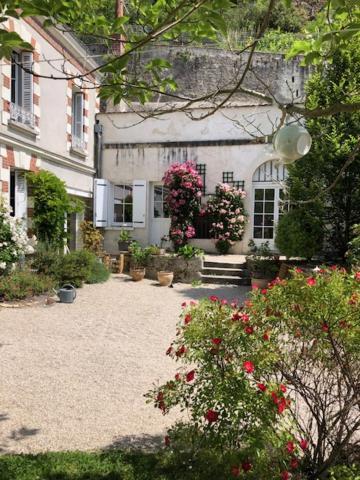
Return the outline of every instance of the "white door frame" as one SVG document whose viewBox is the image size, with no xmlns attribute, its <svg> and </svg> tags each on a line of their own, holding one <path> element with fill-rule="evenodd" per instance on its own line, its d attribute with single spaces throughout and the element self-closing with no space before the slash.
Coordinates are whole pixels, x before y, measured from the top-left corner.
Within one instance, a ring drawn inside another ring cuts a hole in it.
<svg viewBox="0 0 360 480">
<path fill-rule="evenodd" d="M 169 233 L 170 219 L 169 217 L 154 217 L 154 191 L 155 187 L 164 186 L 163 182 L 151 182 L 150 195 L 151 196 L 150 201 L 150 243 L 155 243 L 160 244 L 161 238 L 163 235 L 167 235 Z M 158 228 L 159 230 L 163 229 L 163 231 L 159 238 L 157 238 Z"/>
</svg>

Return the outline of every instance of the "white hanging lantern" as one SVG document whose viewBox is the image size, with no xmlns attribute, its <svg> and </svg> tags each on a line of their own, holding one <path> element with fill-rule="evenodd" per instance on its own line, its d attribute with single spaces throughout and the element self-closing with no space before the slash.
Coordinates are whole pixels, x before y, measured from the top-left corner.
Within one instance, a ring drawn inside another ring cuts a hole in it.
<svg viewBox="0 0 360 480">
<path fill-rule="evenodd" d="M 309 133 L 303 126 L 296 124 L 291 125 L 286 125 L 279 130 L 275 135 L 273 139 L 273 145 L 275 153 L 279 156 L 282 163 L 289 164 L 294 162 L 308 153 L 311 147 L 312 141 L 311 135 Z"/>
</svg>

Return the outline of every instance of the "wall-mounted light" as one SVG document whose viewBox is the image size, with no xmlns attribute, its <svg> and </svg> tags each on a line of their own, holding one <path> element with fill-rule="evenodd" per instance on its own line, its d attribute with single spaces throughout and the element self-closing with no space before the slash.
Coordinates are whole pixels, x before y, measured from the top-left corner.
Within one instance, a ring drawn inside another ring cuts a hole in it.
<svg viewBox="0 0 360 480">
<path fill-rule="evenodd" d="M 273 138 L 273 144 L 274 152 L 279 158 L 282 163 L 287 164 L 291 164 L 308 153 L 312 144 L 312 138 L 308 131 L 302 126 L 298 124 L 291 125 L 286 125 L 280 128 Z"/>
</svg>

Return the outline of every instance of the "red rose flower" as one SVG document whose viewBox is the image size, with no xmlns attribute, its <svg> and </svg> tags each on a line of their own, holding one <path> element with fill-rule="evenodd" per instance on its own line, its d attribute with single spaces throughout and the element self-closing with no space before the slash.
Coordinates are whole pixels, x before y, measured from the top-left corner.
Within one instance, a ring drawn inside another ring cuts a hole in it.
<svg viewBox="0 0 360 480">
<path fill-rule="evenodd" d="M 190 313 L 187 313 L 184 319 L 185 326 L 186 325 L 191 322 L 192 318 Z"/>
<path fill-rule="evenodd" d="M 308 278 L 306 282 L 308 286 L 315 286 L 316 284 L 316 279 L 312 277 Z"/>
<path fill-rule="evenodd" d="M 213 302 L 218 302 L 219 300 L 219 298 L 217 296 L 213 295 L 209 297 L 209 300 Z"/>
<path fill-rule="evenodd" d="M 303 451 L 305 451 L 308 447 L 308 441 L 305 439 L 301 439 L 299 443 L 300 446 Z"/>
<path fill-rule="evenodd" d="M 220 345 L 222 343 L 222 339 L 220 338 L 212 338 L 212 340 L 211 340 L 214 345 Z"/>
<path fill-rule="evenodd" d="M 265 341 L 269 341 L 270 337 L 268 332 L 265 332 L 263 335 L 263 340 Z"/>
<path fill-rule="evenodd" d="M 241 314 L 241 319 L 243 323 L 246 323 L 250 320 L 250 316 L 248 314 L 244 313 Z"/>
<path fill-rule="evenodd" d="M 263 383 L 258 383 L 257 386 L 259 389 L 260 390 L 263 392 L 264 392 L 268 389 L 267 388 Z"/>
<path fill-rule="evenodd" d="M 191 306 L 196 306 L 197 304 L 197 302 L 193 300 L 191 300 L 190 303 Z"/>
<path fill-rule="evenodd" d="M 245 473 L 246 472 L 250 471 L 252 468 L 252 464 L 250 462 L 246 461 L 244 462 L 243 462 L 241 466 Z"/>
<path fill-rule="evenodd" d="M 267 292 L 267 288 L 266 290 L 265 288 L 261 290 L 261 294 L 264 294 L 264 296 Z"/>
<path fill-rule="evenodd" d="M 180 381 L 181 380 L 181 376 L 180 373 L 176 373 L 175 375 L 175 379 L 176 381 Z"/>
<path fill-rule="evenodd" d="M 195 371 L 193 370 L 189 372 L 186 375 L 186 380 L 187 382 L 191 382 L 194 379 L 195 375 Z"/>
<path fill-rule="evenodd" d="M 182 345 L 177 351 L 176 353 L 177 354 L 175 355 L 179 357 L 186 353 L 186 347 Z"/>
<path fill-rule="evenodd" d="M 251 326 L 246 326 L 244 330 L 246 334 L 253 334 L 254 332 L 254 328 Z"/>
<path fill-rule="evenodd" d="M 165 446 L 169 447 L 170 445 L 170 438 L 167 434 L 164 438 L 164 442 Z"/>
<path fill-rule="evenodd" d="M 210 423 L 216 422 L 218 420 L 219 414 L 219 413 L 211 409 L 210 409 L 206 412 L 205 417 L 205 419 Z"/>
<path fill-rule="evenodd" d="M 181 305 L 182 308 L 185 308 L 187 306 L 187 302 L 183 302 Z"/>
<path fill-rule="evenodd" d="M 172 353 L 173 349 L 173 347 L 171 346 L 167 349 L 166 354 L 166 355 L 170 355 Z"/>
<path fill-rule="evenodd" d="M 232 319 L 233 321 L 237 321 L 241 319 L 241 314 L 240 316 L 239 312 L 235 312 L 234 314 L 233 312 Z"/>
<path fill-rule="evenodd" d="M 272 397 L 274 403 L 277 405 L 279 402 L 280 401 L 276 393 L 277 392 L 272 391 L 271 393 L 271 397 Z"/>
<path fill-rule="evenodd" d="M 360 281 L 360 271 L 357 271 L 355 274 L 354 278 L 356 279 L 354 280 Z"/>
<path fill-rule="evenodd" d="M 329 330 L 329 325 L 327 323 L 323 323 L 321 328 L 323 332 L 327 333 Z"/>
<path fill-rule="evenodd" d="M 297 459 L 298 458 L 293 457 L 290 462 L 290 467 L 293 469 L 297 469 L 299 465 L 299 463 Z"/>
<path fill-rule="evenodd" d="M 295 450 L 295 447 L 294 442 L 290 441 L 288 441 L 286 445 L 286 449 L 288 453 L 292 454 Z"/>
<path fill-rule="evenodd" d="M 278 413 L 281 414 L 283 413 L 287 406 L 287 402 L 286 402 L 285 398 L 281 398 L 278 404 L 277 405 L 278 409 Z"/>
<path fill-rule="evenodd" d="M 284 393 L 286 393 L 287 389 L 283 384 L 280 384 L 279 389 L 280 387 L 280 390 Z"/>
<path fill-rule="evenodd" d="M 222 299 L 221 302 L 222 305 L 227 305 L 228 303 L 229 302 L 225 299 Z"/>
<path fill-rule="evenodd" d="M 281 474 L 281 480 L 289 480 L 290 478 L 290 473 L 287 471 L 283 471 Z"/>
<path fill-rule="evenodd" d="M 232 301 L 230 305 L 232 309 L 233 307 L 233 309 L 237 308 L 238 305 L 236 301 Z"/>
<path fill-rule="evenodd" d="M 240 475 L 240 468 L 237 466 L 232 466 L 231 469 L 231 475 L 234 477 L 239 477 Z"/>
<path fill-rule="evenodd" d="M 251 373 L 253 373 L 254 369 L 255 369 L 254 364 L 250 361 L 244 361 L 243 363 L 243 367 L 246 372 L 250 374 Z"/>
<path fill-rule="evenodd" d="M 253 306 L 253 302 L 250 300 L 245 300 L 244 303 L 244 305 L 248 307 L 252 307 Z"/>
<path fill-rule="evenodd" d="M 303 273 L 303 270 L 299 267 L 298 266 L 295 270 L 296 273 Z"/>
</svg>

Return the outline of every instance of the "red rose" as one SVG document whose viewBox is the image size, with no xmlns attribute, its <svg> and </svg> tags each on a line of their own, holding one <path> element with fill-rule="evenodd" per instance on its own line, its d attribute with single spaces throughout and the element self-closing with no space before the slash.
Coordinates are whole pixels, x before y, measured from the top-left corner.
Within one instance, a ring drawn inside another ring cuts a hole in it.
<svg viewBox="0 0 360 480">
<path fill-rule="evenodd" d="M 180 381 L 181 379 L 181 375 L 178 373 L 175 374 L 175 379 L 176 381 Z"/>
<path fill-rule="evenodd" d="M 217 296 L 213 295 L 209 297 L 209 300 L 213 302 L 218 302 L 218 300 L 219 300 Z"/>
<path fill-rule="evenodd" d="M 281 474 L 281 480 L 289 480 L 290 478 L 290 473 L 287 471 L 283 471 Z"/>
<path fill-rule="evenodd" d="M 170 438 L 167 434 L 164 438 L 164 442 L 165 446 L 169 447 L 170 445 Z"/>
<path fill-rule="evenodd" d="M 268 389 L 267 388 L 263 383 L 258 383 L 257 386 L 259 389 L 260 390 L 263 392 L 264 392 Z"/>
<path fill-rule="evenodd" d="M 252 468 L 252 464 L 250 462 L 246 461 L 247 462 L 243 462 L 241 466 L 245 473 L 246 472 L 247 472 L 251 470 Z"/>
<path fill-rule="evenodd" d="M 158 392 L 156 400 L 159 401 L 163 401 L 164 397 L 164 396 L 163 392 L 159 391 L 161 392 Z"/>
<path fill-rule="evenodd" d="M 179 357 L 186 353 L 186 347 L 182 345 L 177 351 L 176 353 L 177 354 L 175 355 Z"/>
<path fill-rule="evenodd" d="M 265 288 L 261 290 L 261 294 L 264 294 L 264 296 L 267 292 L 267 288 L 266 290 Z"/>
<path fill-rule="evenodd" d="M 283 384 L 280 384 L 279 389 L 280 387 L 280 390 L 284 393 L 286 393 L 287 389 Z"/>
<path fill-rule="evenodd" d="M 240 316 L 239 312 L 235 312 L 232 316 L 232 320 L 235 321 L 237 321 L 241 319 L 241 314 Z"/>
<path fill-rule="evenodd" d="M 243 363 L 243 367 L 247 373 L 251 373 L 253 372 L 255 368 L 253 363 L 250 361 L 244 361 Z"/>
<path fill-rule="evenodd" d="M 299 267 L 298 266 L 295 270 L 296 273 L 301 273 L 304 271 Z"/>
<path fill-rule="evenodd" d="M 231 475 L 234 477 L 239 477 L 240 475 L 240 468 L 237 466 L 232 466 L 231 469 Z"/>
<path fill-rule="evenodd" d="M 172 346 L 171 346 L 167 349 L 166 354 L 166 355 L 170 355 L 171 354 L 173 350 Z"/>
<path fill-rule="evenodd" d="M 254 332 L 254 328 L 251 326 L 246 326 L 244 330 L 246 334 L 253 334 Z"/>
<path fill-rule="evenodd" d="M 241 319 L 243 323 L 246 323 L 250 320 L 250 316 L 248 314 L 244 313 L 241 314 Z"/>
<path fill-rule="evenodd" d="M 298 460 L 294 457 L 293 457 L 290 462 L 290 465 L 292 469 L 297 469 L 299 465 L 299 464 Z"/>
<path fill-rule="evenodd" d="M 277 405 L 278 409 L 278 413 L 281 414 L 283 413 L 287 406 L 287 402 L 286 402 L 285 398 L 281 398 Z"/>
<path fill-rule="evenodd" d="M 232 309 L 233 307 L 233 309 L 237 308 L 238 305 L 236 301 L 232 301 L 230 305 Z"/>
<path fill-rule="evenodd" d="M 222 305 L 227 305 L 228 303 L 229 302 L 225 299 L 222 299 L 221 302 Z"/>
<path fill-rule="evenodd" d="M 222 339 L 220 338 L 212 338 L 212 340 L 211 340 L 214 345 L 220 345 L 222 343 Z"/>
<path fill-rule="evenodd" d="M 270 337 L 268 332 L 265 332 L 263 335 L 263 340 L 265 341 L 269 341 Z"/>
<path fill-rule="evenodd" d="M 273 402 L 277 405 L 279 403 L 279 399 L 276 393 L 277 392 L 272 391 L 271 394 L 271 398 L 272 396 Z"/>
<path fill-rule="evenodd" d="M 301 439 L 299 443 L 300 446 L 303 451 L 305 451 L 308 447 L 308 441 L 305 439 Z"/>
<path fill-rule="evenodd" d="M 326 333 L 329 331 L 329 325 L 327 323 L 323 323 L 321 329 L 322 327 L 322 331 Z"/>
<path fill-rule="evenodd" d="M 292 441 L 288 441 L 286 445 L 286 449 L 288 452 L 288 453 L 292 454 L 295 450 L 295 446 L 293 442 Z"/>
<path fill-rule="evenodd" d="M 183 302 L 181 305 L 182 308 L 185 308 L 187 306 L 187 302 Z"/>
<path fill-rule="evenodd" d="M 219 413 L 211 409 L 210 409 L 206 412 L 205 417 L 205 419 L 210 423 L 216 422 L 218 420 L 219 414 Z"/>
<path fill-rule="evenodd" d="M 191 314 L 189 313 L 185 315 L 184 322 L 186 326 L 192 319 Z"/>
<path fill-rule="evenodd" d="M 197 302 L 193 300 L 191 300 L 190 303 L 191 306 L 196 306 L 197 304 Z"/>
<path fill-rule="evenodd" d="M 308 286 L 312 286 L 316 285 L 316 279 L 312 277 L 308 278 L 306 282 Z"/>
<path fill-rule="evenodd" d="M 360 281 L 360 271 L 357 271 L 355 274 L 354 278 L 356 279 L 354 280 Z"/>
<path fill-rule="evenodd" d="M 195 371 L 193 370 L 189 372 L 186 375 L 186 380 L 187 382 L 191 382 L 194 379 L 195 375 Z"/>
</svg>

